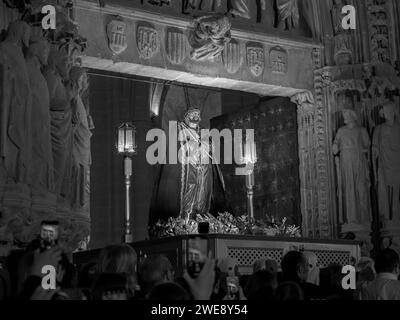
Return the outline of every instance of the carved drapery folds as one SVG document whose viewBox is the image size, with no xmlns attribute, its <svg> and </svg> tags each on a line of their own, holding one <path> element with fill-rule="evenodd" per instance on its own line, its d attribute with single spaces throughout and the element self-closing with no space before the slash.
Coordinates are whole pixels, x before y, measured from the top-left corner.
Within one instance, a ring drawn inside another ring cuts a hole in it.
<svg viewBox="0 0 400 320">
<path fill-rule="evenodd" d="M 90 156 L 83 161 L 77 160 L 73 169 L 70 157 L 74 153 L 75 161 L 80 153 L 75 151 L 85 149 L 85 154 L 90 154 L 90 145 L 82 142 L 82 130 L 73 130 L 73 122 L 71 110 L 71 99 L 77 97 L 69 80 L 71 65 L 77 63 L 76 52 L 85 49 L 85 40 L 78 35 L 76 26 L 69 16 L 70 8 L 68 1 L 58 1 L 57 6 L 57 31 L 45 31 L 40 27 L 35 27 L 38 21 L 29 13 L 36 8 L 25 2 L 26 7 L 19 8 L 29 23 L 20 21 L 12 23 L 9 28 L 7 40 L 0 43 L 0 116 L 2 123 L 0 137 L 1 141 L 0 184 L 0 241 L 8 247 L 29 242 L 39 234 L 41 220 L 58 220 L 60 224 L 60 243 L 70 250 L 76 249 L 79 243 L 86 240 L 90 233 L 90 222 L 88 202 L 88 189 Z M 85 108 L 81 105 L 79 120 L 88 124 L 92 122 L 81 111 Z M 7 163 L 16 154 L 18 159 L 13 167 Z M 6 119 L 10 119 L 10 106 L 12 106 L 12 123 L 5 123 Z M 7 141 L 10 137 L 13 141 L 13 149 L 9 147 Z M 50 42 L 53 46 L 48 60 Z M 47 68 L 41 68 L 47 64 Z"/>
<path fill-rule="evenodd" d="M 315 103 L 314 98 L 311 92 L 303 92 L 291 97 L 291 101 L 297 105 L 298 127 L 299 161 L 300 159 L 300 190 L 301 198 L 302 224 L 303 236 L 317 239 L 320 235 L 320 225 L 318 207 L 318 191 L 316 182 L 316 152 L 315 145 L 316 139 L 315 132 Z"/>
<path fill-rule="evenodd" d="M 191 58 L 197 61 L 212 59 L 220 57 L 221 53 L 224 49 L 226 44 L 231 40 L 231 23 L 226 15 L 216 14 L 202 17 L 194 20 L 194 30 L 191 35 L 190 42 L 192 47 Z"/>
</svg>

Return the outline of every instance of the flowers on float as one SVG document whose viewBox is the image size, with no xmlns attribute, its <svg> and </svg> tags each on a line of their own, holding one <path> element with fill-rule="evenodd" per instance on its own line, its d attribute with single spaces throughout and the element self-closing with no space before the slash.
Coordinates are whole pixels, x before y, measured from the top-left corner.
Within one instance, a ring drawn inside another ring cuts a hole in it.
<svg viewBox="0 0 400 320">
<path fill-rule="evenodd" d="M 196 234 L 198 231 L 198 224 L 204 222 L 209 223 L 209 234 L 236 235 L 262 236 L 281 237 L 301 237 L 301 232 L 299 227 L 287 224 L 287 218 L 283 218 L 281 221 L 267 217 L 266 221 L 249 218 L 247 215 L 236 217 L 226 211 L 225 213 L 219 213 L 217 217 L 210 214 L 204 215 L 198 215 L 193 219 L 186 220 L 182 218 L 169 218 L 166 222 L 160 220 L 149 229 L 149 233 L 152 238 L 160 238 L 177 236 L 182 235 Z"/>
</svg>

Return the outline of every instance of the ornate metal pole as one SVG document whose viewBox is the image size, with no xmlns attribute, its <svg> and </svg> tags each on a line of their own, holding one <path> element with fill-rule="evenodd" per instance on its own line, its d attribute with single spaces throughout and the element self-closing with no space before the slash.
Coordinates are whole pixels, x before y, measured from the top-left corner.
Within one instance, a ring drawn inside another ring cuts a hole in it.
<svg viewBox="0 0 400 320">
<path fill-rule="evenodd" d="M 133 241 L 133 236 L 131 230 L 131 218 L 130 197 L 131 178 L 132 174 L 132 160 L 129 156 L 125 156 L 124 161 L 125 182 L 126 192 L 125 219 L 125 243 L 132 243 Z"/>
<path fill-rule="evenodd" d="M 253 196 L 254 193 L 253 188 L 255 183 L 254 174 L 254 165 L 251 166 L 253 167 L 251 171 L 246 177 L 247 199 L 247 210 L 248 214 L 251 219 L 254 219 L 254 215 Z"/>
<path fill-rule="evenodd" d="M 124 123 L 118 127 L 117 132 L 117 141 L 116 146 L 119 154 L 124 155 L 124 165 L 125 187 L 125 220 L 124 243 L 133 243 L 133 237 L 131 229 L 132 225 L 131 215 L 130 192 L 131 185 L 132 167 L 132 159 L 131 157 L 137 153 L 136 139 L 135 135 L 136 131 L 136 127 L 129 123 Z"/>
</svg>

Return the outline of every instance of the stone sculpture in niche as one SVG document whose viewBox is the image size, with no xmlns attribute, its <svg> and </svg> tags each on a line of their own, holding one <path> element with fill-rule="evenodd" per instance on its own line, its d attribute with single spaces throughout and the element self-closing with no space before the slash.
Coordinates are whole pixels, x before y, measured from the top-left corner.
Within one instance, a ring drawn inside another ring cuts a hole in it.
<svg viewBox="0 0 400 320">
<path fill-rule="evenodd" d="M 32 40 L 26 55 L 26 60 L 31 89 L 32 117 L 31 116 L 32 136 L 32 160 L 31 164 L 32 168 L 31 174 L 32 184 L 35 188 L 35 192 L 39 188 L 43 190 L 52 191 L 54 190 L 53 162 L 51 141 L 50 124 L 50 105 L 48 85 L 41 71 L 41 67 L 47 65 L 48 56 L 50 47 L 48 42 L 42 38 L 30 39 Z"/>
<path fill-rule="evenodd" d="M 386 103 L 380 113 L 385 119 L 385 123 L 376 127 L 373 138 L 373 151 L 372 156 L 374 167 L 375 180 L 377 183 L 379 211 L 385 222 L 394 221 L 400 224 L 400 124 L 395 116 L 395 107 L 394 103 Z"/>
<path fill-rule="evenodd" d="M 343 29 L 342 24 L 343 19 L 345 15 L 341 12 L 344 5 L 342 0 L 334 0 L 334 4 L 331 11 L 332 20 L 334 35 L 334 57 L 336 65 L 342 65 L 351 64 L 353 59 L 353 52 L 351 42 L 351 35 L 348 31 Z"/>
<path fill-rule="evenodd" d="M 283 30 L 289 30 L 297 28 L 299 25 L 299 21 L 300 17 L 299 13 L 298 0 L 276 0 L 276 5 L 278 13 L 277 27 Z"/>
<path fill-rule="evenodd" d="M 6 176 L 14 182 L 30 183 L 30 176 L 31 146 L 30 118 L 31 114 L 30 97 L 30 89 L 28 73 L 23 51 L 23 47 L 29 46 L 30 30 L 29 25 L 21 21 L 10 22 L 7 34 L 6 39 L 0 43 L 0 158 L 0 165 L 2 161 Z"/>
<path fill-rule="evenodd" d="M 85 206 L 89 200 L 89 196 L 87 192 L 89 184 L 88 180 L 89 176 L 91 161 L 90 144 L 92 125 L 89 120 L 89 116 L 86 108 L 82 100 L 82 95 L 88 88 L 87 72 L 83 68 L 75 66 L 70 70 L 70 78 L 73 94 L 72 105 L 73 117 L 72 115 L 73 131 L 72 164 L 71 195 L 72 205 L 79 208 Z"/>
<path fill-rule="evenodd" d="M 72 141 L 72 116 L 70 100 L 71 100 L 69 88 L 64 83 L 68 82 L 69 73 L 71 66 L 70 59 L 68 55 L 64 50 L 57 47 L 52 47 L 48 61 L 48 66 L 44 74 L 48 84 L 50 101 L 51 125 L 51 135 L 53 156 L 55 188 L 56 194 L 66 197 L 69 195 L 71 163 Z"/>
<path fill-rule="evenodd" d="M 338 179 L 339 222 L 348 226 L 361 225 L 368 227 L 371 221 L 369 190 L 370 189 L 369 172 L 368 156 L 371 143 L 369 136 L 365 128 L 361 127 L 357 124 L 358 118 L 354 110 L 344 109 L 343 114 L 345 125 L 338 130 L 334 141 L 332 150 L 336 158 L 337 173 Z"/>
<path fill-rule="evenodd" d="M 219 57 L 225 46 L 231 39 L 231 24 L 229 20 L 225 15 L 219 14 L 209 15 L 195 19 L 194 24 L 194 30 L 190 38 L 190 43 L 192 47 L 191 58 L 197 61 L 211 59 Z"/>
</svg>

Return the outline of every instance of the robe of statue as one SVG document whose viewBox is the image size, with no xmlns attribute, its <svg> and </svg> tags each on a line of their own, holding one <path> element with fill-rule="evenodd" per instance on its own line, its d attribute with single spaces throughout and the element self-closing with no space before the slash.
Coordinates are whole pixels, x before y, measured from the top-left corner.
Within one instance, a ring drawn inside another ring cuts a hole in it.
<svg viewBox="0 0 400 320">
<path fill-rule="evenodd" d="M 390 221 L 395 220 L 400 222 L 400 124 L 396 121 L 391 125 L 385 123 L 376 127 L 373 138 L 373 147 L 374 159 L 377 159 L 377 170 L 378 190 L 379 208 L 380 214 Z"/>
<path fill-rule="evenodd" d="M 246 19 L 250 19 L 251 18 L 250 9 L 250 0 L 231 0 L 230 3 L 230 8 L 231 6 L 230 13 L 233 14 L 234 16 L 238 16 Z"/>
<path fill-rule="evenodd" d="M 362 225 L 370 223 L 371 219 L 370 212 L 370 206 L 369 189 L 370 185 L 369 172 L 369 167 L 365 150 L 369 148 L 371 143 L 366 129 L 361 127 L 352 127 L 344 126 L 338 130 L 334 143 L 337 147 L 340 153 L 339 164 L 338 168 L 339 184 L 340 189 L 338 193 L 342 204 L 343 210 L 340 222 L 346 224 L 360 224 Z"/>
<path fill-rule="evenodd" d="M 30 183 L 30 178 L 31 141 L 30 120 L 31 115 L 30 102 L 30 86 L 27 68 L 22 49 L 23 48 L 6 40 L 0 44 L 0 159 L 3 164 L 6 176 L 15 182 Z"/>
<path fill-rule="evenodd" d="M 45 71 L 45 77 L 47 81 L 49 89 L 50 101 L 51 127 L 51 135 L 54 169 L 54 173 L 55 189 L 56 193 L 65 197 L 69 196 L 71 173 L 72 149 L 72 113 L 69 94 L 68 90 L 64 84 L 61 77 L 55 69 L 50 68 Z"/>
<path fill-rule="evenodd" d="M 89 118 L 80 94 L 78 94 L 73 100 L 75 117 L 74 118 L 72 157 L 72 179 L 71 183 L 72 191 L 72 202 L 75 206 L 82 207 L 88 202 L 87 192 L 87 187 L 89 183 L 88 179 L 89 177 L 89 170 L 91 163 L 90 140 L 92 135 L 91 128 L 88 120 Z"/>
<path fill-rule="evenodd" d="M 276 4 L 278 12 L 278 26 L 283 29 L 287 29 L 290 30 L 293 28 L 297 28 L 299 24 L 300 15 L 299 13 L 298 0 L 276 0 Z"/>
<path fill-rule="evenodd" d="M 225 188 L 222 174 L 217 164 L 213 164 L 211 158 L 208 164 L 203 159 L 210 153 L 209 140 L 203 142 L 199 144 L 189 137 L 187 142 L 179 142 L 177 147 L 181 150 L 180 155 L 186 156 L 186 161 L 181 159 L 177 164 L 162 164 L 157 172 L 150 212 L 149 225 L 153 224 L 159 220 L 167 221 L 169 217 L 187 219 L 194 218 L 198 214 L 205 214 L 209 213 L 216 215 L 230 210 L 225 195 Z M 197 132 L 188 128 L 184 123 L 178 123 L 179 134 L 198 138 Z"/>
<path fill-rule="evenodd" d="M 54 172 L 51 141 L 51 136 L 50 125 L 51 121 L 50 116 L 50 102 L 48 84 L 41 71 L 39 62 L 28 58 L 27 61 L 27 65 L 31 89 L 32 109 L 31 123 L 32 123 L 32 164 L 31 176 L 33 186 L 42 188 L 48 191 L 54 191 Z"/>
</svg>

